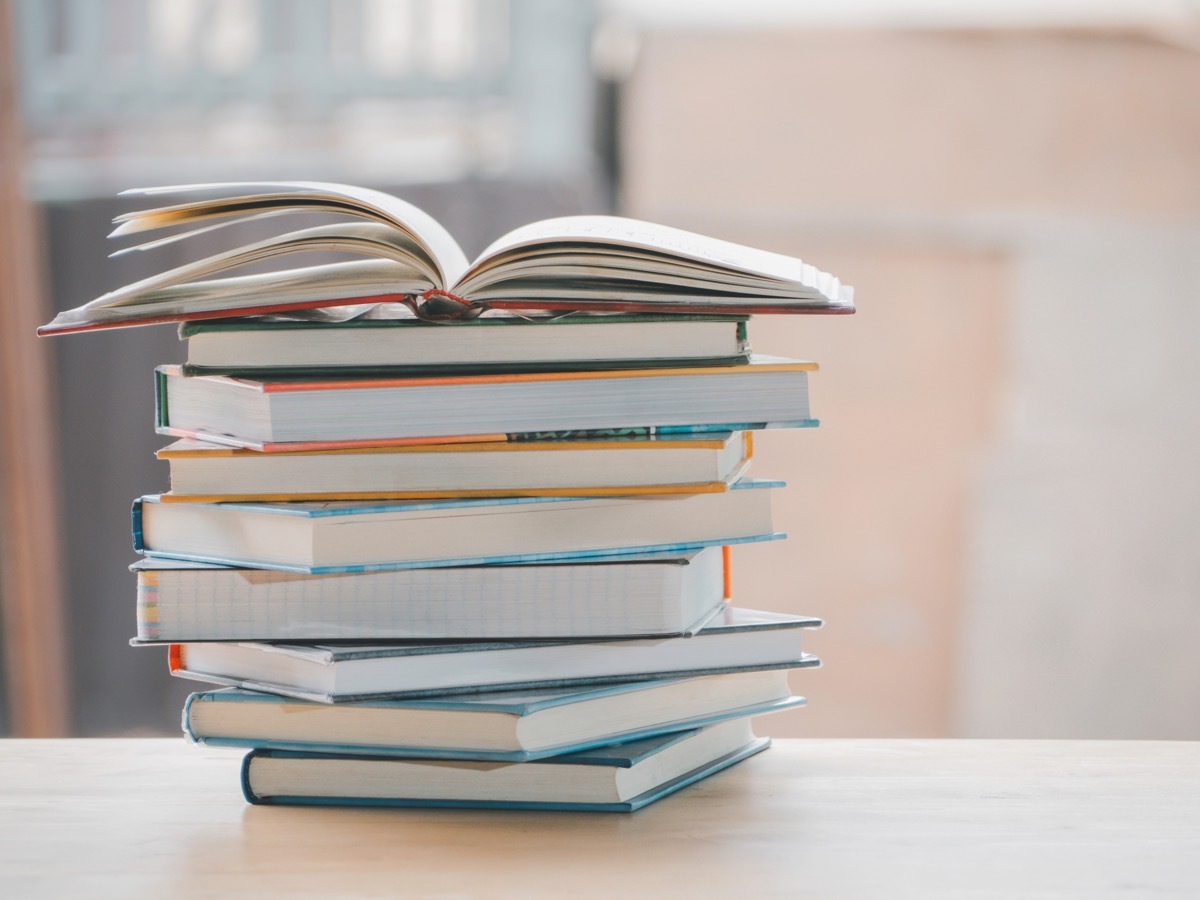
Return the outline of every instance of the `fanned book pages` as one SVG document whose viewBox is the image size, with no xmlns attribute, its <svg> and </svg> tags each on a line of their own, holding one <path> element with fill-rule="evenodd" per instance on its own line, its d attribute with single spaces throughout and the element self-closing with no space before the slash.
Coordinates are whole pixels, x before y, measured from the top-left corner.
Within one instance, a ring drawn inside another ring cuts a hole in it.
<svg viewBox="0 0 1200 900">
<path fill-rule="evenodd" d="M 60 315 L 38 332 L 48 334 L 160 322 L 353 306 L 343 317 L 382 302 L 402 302 L 426 319 L 459 318 L 490 309 L 698 313 L 852 313 L 853 289 L 802 260 L 664 226 L 615 216 L 577 216 L 537 221 L 501 236 L 472 262 L 445 228 L 418 207 L 385 193 L 356 186 L 311 182 L 271 182 L 187 185 L 126 191 L 123 195 L 171 204 L 118 216 L 114 237 L 174 226 L 198 227 L 125 250 L 144 251 L 234 222 L 296 212 L 338 213 L 341 222 L 277 234 L 143 279 Z M 355 256 L 352 260 L 245 275 L 227 274 L 248 264 L 281 259 L 289 261 L 310 251 L 339 252 Z"/>
<path fill-rule="evenodd" d="M 457 760 L 337 755 L 277 750 L 254 750 L 245 758 L 242 771 L 244 796 L 255 804 L 515 808 L 629 812 L 642 807 L 768 747 L 769 739 L 755 737 L 748 722 L 738 719 L 687 732 L 663 735 L 530 762 L 503 763 Z"/>
<path fill-rule="evenodd" d="M 310 575 L 263 569 L 236 568 L 170 559 L 144 559 L 133 565 L 137 575 L 137 638 L 138 642 L 315 640 L 532 639 L 687 634 L 706 624 L 721 608 L 727 585 L 723 551 L 717 547 L 696 551 L 570 561 L 554 564 L 437 567 Z"/>
<path fill-rule="evenodd" d="M 295 750 L 330 753 L 510 761 L 524 761 L 705 726 L 724 720 L 778 712 L 803 706 L 804 698 L 790 694 L 787 669 L 707 675 L 690 678 L 528 691 L 492 691 L 472 695 L 322 704 L 229 687 L 190 695 L 182 716 L 185 734 L 194 742 L 211 746 Z"/>
<path fill-rule="evenodd" d="M 819 619 L 732 606 L 691 636 L 581 641 L 394 642 L 382 643 L 342 642 L 319 643 L 189 642 L 169 645 L 170 672 L 180 677 L 325 703 L 339 703 L 359 700 L 476 693 L 498 690 L 537 689 L 656 680 L 732 672 L 801 668 L 819 665 L 817 658 L 802 652 L 802 632 L 822 625 Z"/>
</svg>

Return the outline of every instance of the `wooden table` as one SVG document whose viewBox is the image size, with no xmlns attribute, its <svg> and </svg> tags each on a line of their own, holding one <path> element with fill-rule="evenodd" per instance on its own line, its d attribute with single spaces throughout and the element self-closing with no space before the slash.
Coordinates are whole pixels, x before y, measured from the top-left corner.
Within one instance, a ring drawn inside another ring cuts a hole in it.
<svg viewBox="0 0 1200 900">
<path fill-rule="evenodd" d="M 0 898 L 345 897 L 717 897 L 1056 898 L 1200 898 L 1200 744 L 1156 742 L 845 740 L 780 741 L 758 756 L 635 814 L 253 807 L 244 804 L 238 786 L 239 753 L 195 748 L 180 740 L 0 741 Z"/>
</svg>

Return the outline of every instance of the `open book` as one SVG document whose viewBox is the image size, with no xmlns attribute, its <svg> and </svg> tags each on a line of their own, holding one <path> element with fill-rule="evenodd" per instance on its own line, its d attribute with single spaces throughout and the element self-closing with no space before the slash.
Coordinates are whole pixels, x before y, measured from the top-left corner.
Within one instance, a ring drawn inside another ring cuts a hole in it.
<svg viewBox="0 0 1200 900">
<path fill-rule="evenodd" d="M 420 317 L 431 320 L 471 318 L 488 309 L 680 313 L 853 313 L 853 289 L 801 260 L 667 227 L 614 216 L 574 216 L 534 222 L 498 238 L 472 263 L 448 232 L 425 211 L 386 193 L 354 186 L 308 182 L 203 184 L 132 190 L 122 195 L 184 202 L 118 216 L 113 237 L 186 224 L 196 227 L 117 252 L 145 251 L 235 223 L 293 212 L 324 212 L 350 217 L 331 224 L 282 233 L 160 273 L 111 292 L 79 308 L 61 313 L 38 331 L 39 335 L 172 321 L 325 309 L 333 319 L 353 317 L 380 303 L 401 303 Z M 347 253 L 355 259 L 263 273 L 228 275 L 235 268 L 312 251 Z"/>
</svg>

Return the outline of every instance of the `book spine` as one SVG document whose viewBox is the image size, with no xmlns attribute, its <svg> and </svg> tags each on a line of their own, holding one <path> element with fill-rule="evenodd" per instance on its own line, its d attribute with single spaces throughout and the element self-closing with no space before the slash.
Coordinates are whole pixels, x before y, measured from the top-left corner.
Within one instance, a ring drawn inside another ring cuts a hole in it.
<svg viewBox="0 0 1200 900">
<path fill-rule="evenodd" d="M 182 711 L 181 719 L 181 727 L 185 736 L 190 742 L 198 744 L 202 742 L 191 726 L 191 711 L 193 704 L 207 699 L 207 695 L 199 692 L 189 693 Z"/>
<path fill-rule="evenodd" d="M 139 497 L 133 501 L 131 511 L 131 523 L 133 547 L 135 551 L 140 553 L 145 551 L 143 536 L 143 499 Z"/>
<path fill-rule="evenodd" d="M 155 432 L 161 432 L 170 428 L 168 394 L 169 374 L 163 367 L 155 368 Z"/>
<path fill-rule="evenodd" d="M 250 770 L 253 758 L 261 752 L 258 750 L 253 750 L 243 758 L 240 775 L 240 781 L 243 795 L 247 802 L 253 804 L 257 804 L 265 802 L 262 798 L 255 794 L 250 785 Z"/>
</svg>

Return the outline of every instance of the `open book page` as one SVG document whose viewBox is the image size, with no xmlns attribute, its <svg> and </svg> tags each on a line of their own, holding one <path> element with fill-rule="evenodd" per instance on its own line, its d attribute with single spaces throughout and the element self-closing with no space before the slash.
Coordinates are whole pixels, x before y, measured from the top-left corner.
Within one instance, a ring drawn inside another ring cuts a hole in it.
<svg viewBox="0 0 1200 900">
<path fill-rule="evenodd" d="M 444 286 L 458 281 L 467 267 L 467 257 L 449 232 L 430 215 L 414 205 L 386 193 L 356 186 L 318 182 L 265 182 L 261 183 L 214 183 L 138 189 L 122 192 L 122 196 L 162 197 L 176 195 L 202 197 L 185 203 L 125 214 L 115 220 L 118 224 L 111 237 L 220 217 L 239 216 L 234 223 L 269 214 L 298 211 L 335 213 L 372 219 L 397 229 L 409 237 L 436 275 L 435 281 Z M 210 226 L 197 232 L 209 231 L 218 226 Z"/>
<path fill-rule="evenodd" d="M 97 306 L 90 305 L 59 313 L 47 330 L 68 330 L 73 325 L 170 320 L 176 318 L 203 318 L 212 313 L 232 315 L 270 312 L 273 306 L 286 307 L 288 316 L 340 322 L 361 315 L 377 304 L 374 300 L 366 305 L 345 305 L 361 298 L 377 298 L 418 292 L 428 289 L 428 282 L 409 267 L 391 260 L 371 259 L 290 269 L 285 272 L 262 273 L 169 285 L 149 290 L 137 299 L 132 317 L 129 305 Z M 305 311 L 294 306 L 308 303 L 330 307 Z"/>
<path fill-rule="evenodd" d="M 427 213 L 396 197 L 367 188 L 317 182 L 268 182 L 196 184 L 128 191 L 125 196 L 177 199 L 179 203 L 121 215 L 114 236 L 171 228 L 171 234 L 117 252 L 146 251 L 230 225 L 296 212 L 331 213 L 359 219 L 293 231 L 231 249 L 129 284 L 76 309 L 62 313 L 38 330 L 39 335 L 195 318 L 293 313 L 319 308 L 397 301 L 409 304 L 420 317 L 432 320 L 475 317 L 487 308 L 656 313 L 853 313 L 853 289 L 802 260 L 652 223 L 610 216 L 577 216 L 543 220 L 519 228 L 498 239 L 470 265 L 453 237 Z M 263 275 L 239 275 L 233 270 L 252 264 L 286 259 L 307 251 L 352 253 L 368 259 L 276 271 Z M 361 309 L 329 312 L 334 321 L 362 313 Z"/>
<path fill-rule="evenodd" d="M 423 255 L 409 237 L 388 226 L 374 223 L 355 223 L 317 227 L 288 233 L 247 245 L 163 272 L 123 287 L 94 300 L 82 308 L 115 307 L 130 304 L 142 305 L 152 302 L 147 295 L 159 289 L 217 275 L 242 266 L 300 252 L 324 251 L 357 253 L 390 260 L 408 274 L 406 281 L 424 284 L 423 291 L 435 286 L 438 273 L 431 270 Z M 320 273 L 322 266 L 307 268 L 309 274 Z M 345 271 L 345 267 L 334 264 L 334 271 Z"/>
<path fill-rule="evenodd" d="M 565 252 L 603 252 L 608 248 L 636 257 L 645 254 L 655 261 L 676 259 L 697 263 L 714 271 L 720 278 L 735 273 L 752 276 L 766 289 L 773 285 L 803 288 L 803 293 L 819 295 L 834 305 L 852 305 L 852 292 L 835 278 L 798 259 L 670 227 L 621 217 L 603 216 L 572 216 L 535 222 L 512 231 L 492 243 L 471 266 L 459 285 L 467 295 L 479 295 L 492 280 L 491 269 L 510 260 L 525 248 L 542 244 L 562 244 Z"/>
<path fill-rule="evenodd" d="M 722 274 L 710 267 L 692 264 L 684 260 L 669 260 L 660 256 L 634 255 L 604 251 L 592 253 L 572 253 L 565 249 L 555 253 L 519 254 L 488 268 L 476 283 L 474 279 L 468 281 L 466 295 L 474 299 L 484 299 L 508 293 L 515 285 L 536 282 L 544 287 L 565 288 L 573 284 L 584 286 L 590 280 L 638 282 L 647 291 L 658 291 L 663 286 L 729 295 L 740 294 L 756 297 L 776 297 L 782 299 L 812 296 L 812 291 L 795 285 L 765 281 L 760 277 L 736 273 Z"/>
</svg>

